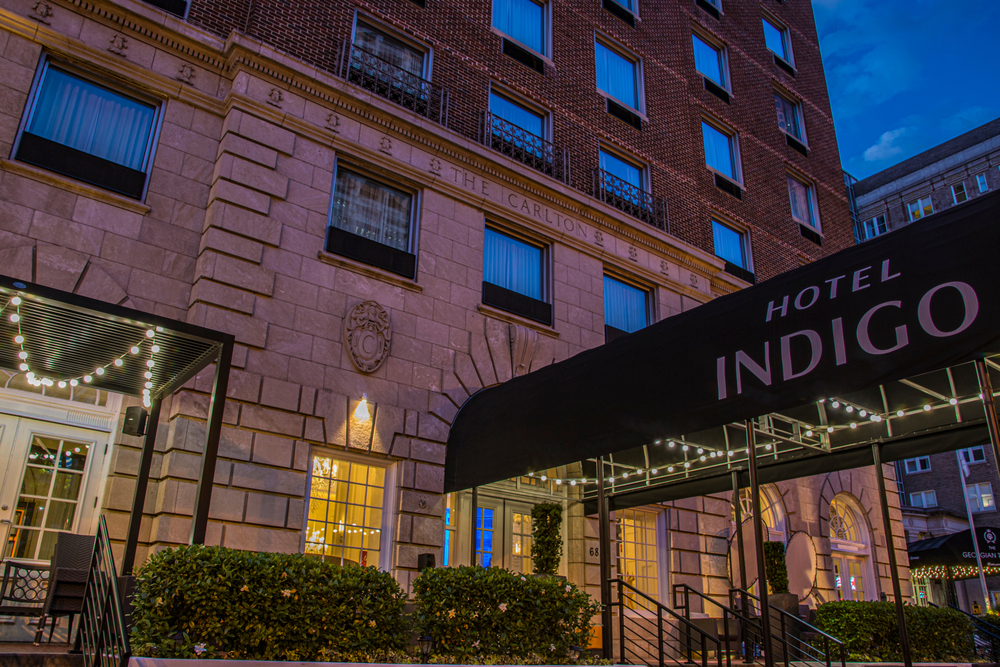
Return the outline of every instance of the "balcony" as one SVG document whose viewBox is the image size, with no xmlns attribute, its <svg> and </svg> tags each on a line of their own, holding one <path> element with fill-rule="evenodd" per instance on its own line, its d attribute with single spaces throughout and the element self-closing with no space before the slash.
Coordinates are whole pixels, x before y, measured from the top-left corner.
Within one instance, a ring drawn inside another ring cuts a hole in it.
<svg viewBox="0 0 1000 667">
<path fill-rule="evenodd" d="M 658 229 L 669 232 L 669 226 L 667 204 L 663 199 L 657 200 L 640 188 L 625 181 L 597 167 L 594 171 L 594 195 L 602 201 Z"/>
<path fill-rule="evenodd" d="M 568 151 L 559 148 L 538 136 L 519 127 L 488 111 L 484 111 L 482 115 L 480 138 L 483 144 L 501 153 L 538 171 L 568 184 L 570 183 L 570 159 Z"/>
<path fill-rule="evenodd" d="M 338 72 L 346 80 L 428 119 L 447 126 L 449 106 L 449 95 L 447 89 L 423 79 L 345 40 L 342 46 Z"/>
</svg>

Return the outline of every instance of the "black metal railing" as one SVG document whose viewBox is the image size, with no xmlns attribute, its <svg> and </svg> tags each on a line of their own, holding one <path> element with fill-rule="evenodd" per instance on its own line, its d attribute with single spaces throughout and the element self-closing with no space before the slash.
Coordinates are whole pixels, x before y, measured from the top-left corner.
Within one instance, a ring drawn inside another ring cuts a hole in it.
<svg viewBox="0 0 1000 667">
<path fill-rule="evenodd" d="M 481 116 L 480 131 L 480 140 L 483 144 L 536 170 L 568 184 L 570 183 L 570 157 L 568 151 L 560 148 L 538 136 L 488 111 L 484 111 Z"/>
<path fill-rule="evenodd" d="M 636 186 L 623 180 L 600 168 L 595 168 L 593 180 L 594 196 L 608 204 L 654 227 L 669 232 L 668 214 L 666 201 L 654 199 L 651 194 Z"/>
<path fill-rule="evenodd" d="M 641 664 L 650 666 L 683 665 L 691 666 L 700 663 L 702 667 L 722 667 L 722 653 L 718 638 L 698 626 L 620 579 L 611 579 L 617 590 L 617 600 L 613 603 L 619 616 L 618 631 L 619 657 L 622 664 Z"/>
<path fill-rule="evenodd" d="M 996 664 L 1000 663 L 1000 627 L 992 624 L 949 603 L 949 607 L 965 615 L 972 623 L 974 631 L 973 637 L 975 654 L 978 661 Z"/>
<path fill-rule="evenodd" d="M 105 518 L 101 515 L 99 523 L 86 591 L 80 618 L 80 626 L 75 647 L 83 652 L 85 667 L 127 667 L 131 653 L 127 627 L 123 611 L 123 601 L 120 595 L 116 570 Z"/>
<path fill-rule="evenodd" d="M 448 90 L 401 68 L 345 40 L 342 45 L 338 67 L 338 74 L 348 81 L 431 120 L 447 126 L 449 106 L 449 95 Z"/>
<path fill-rule="evenodd" d="M 773 605 L 768 604 L 770 618 L 771 644 L 775 664 L 783 663 L 787 667 L 793 662 L 830 666 L 836 664 L 846 667 L 846 648 L 843 642 L 790 613 Z M 760 616 L 762 611 L 760 598 L 743 589 L 732 589 L 729 596 L 730 604 L 729 609 L 744 622 L 744 652 L 749 653 L 759 653 L 764 645 Z"/>
</svg>

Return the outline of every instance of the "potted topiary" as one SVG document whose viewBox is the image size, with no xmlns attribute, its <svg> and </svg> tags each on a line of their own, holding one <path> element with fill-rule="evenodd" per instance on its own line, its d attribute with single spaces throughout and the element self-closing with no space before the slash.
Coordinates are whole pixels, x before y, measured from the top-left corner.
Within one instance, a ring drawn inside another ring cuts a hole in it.
<svg viewBox="0 0 1000 667">
<path fill-rule="evenodd" d="M 563 509 L 561 505 L 556 503 L 544 503 L 533 506 L 531 514 L 532 518 L 532 548 L 531 555 L 535 574 L 542 576 L 556 576 L 562 554 L 562 538 L 561 534 L 562 514 Z"/>
<path fill-rule="evenodd" d="M 789 592 L 789 585 L 785 555 L 785 543 L 774 541 L 764 542 L 765 571 L 768 585 L 768 603 L 773 606 L 792 614 L 798 616 L 798 609 L 799 601 L 798 596 Z"/>
</svg>

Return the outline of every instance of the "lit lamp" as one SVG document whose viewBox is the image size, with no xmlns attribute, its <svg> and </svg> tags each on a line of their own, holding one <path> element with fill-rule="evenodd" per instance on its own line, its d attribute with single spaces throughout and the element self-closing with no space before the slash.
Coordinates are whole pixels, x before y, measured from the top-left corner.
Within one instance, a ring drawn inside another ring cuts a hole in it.
<svg viewBox="0 0 1000 667">
<path fill-rule="evenodd" d="M 428 636 L 420 636 L 418 639 L 418 643 L 421 655 L 422 664 L 427 664 L 434 642 L 432 637 Z"/>
<path fill-rule="evenodd" d="M 367 394 L 363 392 L 363 397 L 353 414 L 355 418 L 361 421 L 367 421 L 370 417 L 367 401 Z"/>
<path fill-rule="evenodd" d="M 568 655 L 570 659 L 573 663 L 576 663 L 580 657 L 583 649 L 579 646 L 575 645 L 571 645 L 568 649 Z"/>
</svg>

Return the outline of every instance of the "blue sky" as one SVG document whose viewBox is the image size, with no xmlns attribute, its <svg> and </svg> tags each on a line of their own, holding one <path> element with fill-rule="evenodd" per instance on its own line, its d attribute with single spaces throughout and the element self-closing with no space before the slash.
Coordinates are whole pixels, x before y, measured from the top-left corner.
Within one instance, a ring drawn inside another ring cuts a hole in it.
<svg viewBox="0 0 1000 667">
<path fill-rule="evenodd" d="M 995 30 L 1000 23 L 1000 0 L 812 0 L 836 126 L 843 168 L 861 179 L 1000 116 L 1000 76 L 998 52 L 1000 37 Z"/>
</svg>

